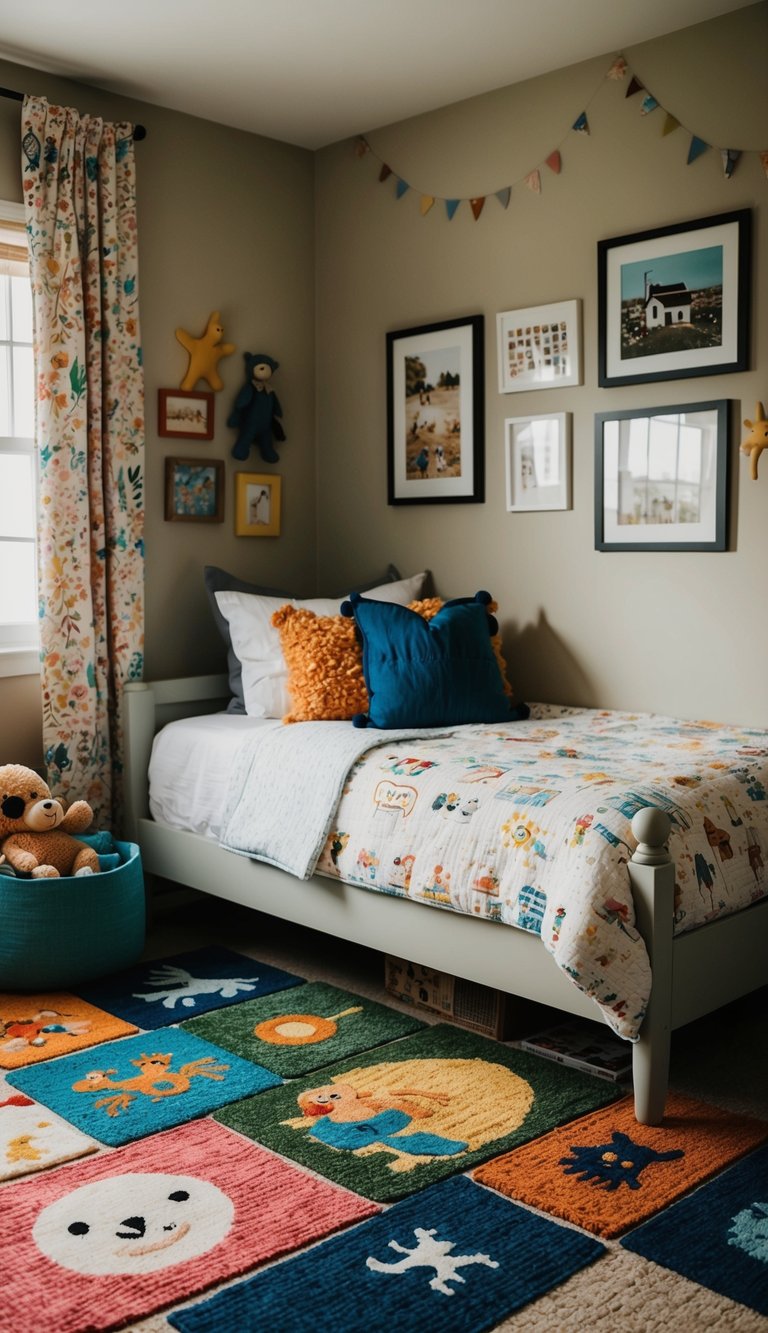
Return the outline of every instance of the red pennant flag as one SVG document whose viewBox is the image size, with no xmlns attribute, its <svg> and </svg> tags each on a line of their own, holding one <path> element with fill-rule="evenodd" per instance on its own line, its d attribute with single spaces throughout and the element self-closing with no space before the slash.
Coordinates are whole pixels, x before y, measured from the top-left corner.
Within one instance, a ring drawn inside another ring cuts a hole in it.
<svg viewBox="0 0 768 1333">
<path fill-rule="evenodd" d="M 556 174 L 560 174 L 562 166 L 560 150 L 554 150 L 546 159 L 546 165 Z"/>
<path fill-rule="evenodd" d="M 627 98 L 639 92 L 644 90 L 644 85 L 633 75 L 625 95 Z"/>
<path fill-rule="evenodd" d="M 392 173 L 392 169 L 387 165 L 383 164 L 380 171 L 378 180 L 383 183 Z"/>
<path fill-rule="evenodd" d="M 485 202 L 485 197 L 470 198 L 470 206 L 475 219 L 476 221 L 478 219 L 483 209 Z"/>
</svg>

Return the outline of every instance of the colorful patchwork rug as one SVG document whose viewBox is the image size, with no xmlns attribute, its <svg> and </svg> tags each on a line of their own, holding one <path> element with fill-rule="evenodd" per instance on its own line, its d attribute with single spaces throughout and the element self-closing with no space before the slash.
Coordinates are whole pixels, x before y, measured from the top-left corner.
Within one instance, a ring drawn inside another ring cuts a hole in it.
<svg viewBox="0 0 768 1333">
<path fill-rule="evenodd" d="M 258 1333 L 269 1327 L 288 1333 L 328 1327 L 335 1333 L 360 1333 L 363 1329 L 427 1330 L 431 1333 L 480 1333 L 604 1254 L 604 1247 L 591 1238 L 530 1213 L 461 1177 L 436 1185 L 391 1208 L 378 1217 L 294 1259 L 287 1260 L 192 1307 L 172 1313 L 168 1322 L 182 1333 Z"/>
<path fill-rule="evenodd" d="M 0 1247 L 12 1261 L 3 1265 L 3 1333 L 74 1333 L 118 1327 L 378 1212 L 376 1206 L 313 1177 L 208 1121 L 202 1121 L 49 1173 L 39 1179 L 4 1187 L 0 1212 Z"/>
<path fill-rule="evenodd" d="M 69 993 L 52 992 L 30 995 L 0 993 L 0 1068 L 15 1069 L 40 1062 L 136 1032 L 136 1025 L 122 1020 Z"/>
<path fill-rule="evenodd" d="M 707 1288 L 768 1316 L 768 1147 L 763 1147 L 623 1239 L 621 1244 L 628 1249 Z"/>
<path fill-rule="evenodd" d="M 272 996 L 240 1003 L 225 1010 L 185 1022 L 181 1027 L 288 1078 L 299 1077 L 332 1062 L 379 1046 L 424 1028 L 424 1023 L 410 1015 L 324 983 L 311 983 L 292 989 L 288 995 Z"/>
<path fill-rule="evenodd" d="M 92 1003 L 146 1030 L 177 1023 L 186 1018 L 300 984 L 303 978 L 219 946 L 212 946 L 168 957 L 146 961 L 102 981 L 77 988 L 77 993 Z"/>
<path fill-rule="evenodd" d="M 96 1150 L 99 1145 L 41 1105 L 19 1093 L 5 1096 L 0 1089 L 0 1143 L 0 1181 L 18 1177 L 86 1155 Z"/>
<path fill-rule="evenodd" d="M 8 1083 L 38 1100 L 104 1144 L 115 1146 L 183 1123 L 243 1097 L 281 1084 L 280 1077 L 180 1029 L 169 1028 L 148 1037 L 143 1034 L 101 1047 L 96 1065 L 93 1053 L 75 1055 L 9 1076 Z"/>
<path fill-rule="evenodd" d="M 615 1237 L 648 1218 L 768 1139 L 768 1123 L 737 1116 L 679 1095 L 669 1095 L 663 1124 L 653 1128 L 636 1123 L 631 1097 L 576 1121 L 504 1156 L 485 1163 L 474 1172 L 474 1178 L 504 1194 L 555 1215 L 605 1237 Z"/>
<path fill-rule="evenodd" d="M 322 1074 L 218 1111 L 215 1119 L 367 1197 L 383 1201 L 400 1198 L 542 1134 L 561 1123 L 616 1099 L 617 1091 L 607 1082 L 447 1025 L 438 1025 L 353 1061 L 322 1070 Z"/>
</svg>

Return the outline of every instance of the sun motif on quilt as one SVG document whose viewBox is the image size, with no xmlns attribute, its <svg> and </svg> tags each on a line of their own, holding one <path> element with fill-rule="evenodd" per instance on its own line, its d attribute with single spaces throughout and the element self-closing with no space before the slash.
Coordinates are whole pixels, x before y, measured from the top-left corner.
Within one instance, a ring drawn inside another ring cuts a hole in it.
<svg viewBox="0 0 768 1333">
<path fill-rule="evenodd" d="M 336 1036 L 338 1020 L 364 1012 L 364 1006 L 353 1006 L 331 1016 L 320 1016 L 312 1014 L 286 1013 L 259 1023 L 254 1029 L 253 1035 L 258 1039 L 268 1044 L 282 1046 L 301 1046 L 327 1041 Z"/>
<path fill-rule="evenodd" d="M 736 1247 L 768 1266 L 768 1202 L 754 1202 L 734 1216 L 728 1236 L 728 1244 Z"/>
<path fill-rule="evenodd" d="M 316 1143 L 338 1151 L 350 1151 L 361 1157 L 385 1152 L 393 1159 L 386 1164 L 393 1172 L 407 1172 L 436 1158 L 456 1157 L 514 1131 L 522 1124 L 535 1099 L 529 1083 L 507 1067 L 480 1060 L 417 1059 L 360 1068 L 337 1076 L 327 1084 L 302 1091 L 296 1099 L 302 1115 L 283 1122 Z"/>
<path fill-rule="evenodd" d="M 607 1191 L 616 1191 L 623 1183 L 633 1190 L 641 1189 L 640 1175 L 650 1164 L 680 1159 L 684 1154 L 682 1148 L 659 1152 L 647 1146 L 638 1144 L 621 1131 L 613 1131 L 610 1144 L 592 1145 L 575 1145 L 570 1148 L 571 1157 L 561 1158 L 559 1164 L 564 1167 L 564 1173 L 576 1176 L 578 1180 L 596 1187 L 604 1186 Z"/>
<path fill-rule="evenodd" d="M 366 1266 L 376 1273 L 400 1275 L 414 1268 L 433 1268 L 435 1272 L 429 1283 L 430 1288 L 446 1296 L 453 1296 L 456 1292 L 447 1283 L 452 1282 L 464 1284 L 467 1280 L 457 1270 L 472 1265 L 482 1265 L 496 1270 L 500 1265 L 487 1254 L 454 1255 L 450 1253 L 455 1247 L 455 1242 L 436 1239 L 437 1229 L 416 1227 L 413 1232 L 417 1243 L 411 1250 L 392 1238 L 388 1243 L 388 1247 L 404 1257 L 388 1264 L 371 1255 L 366 1258 Z"/>
<path fill-rule="evenodd" d="M 132 997 L 150 1003 L 160 1002 L 164 1008 L 173 1009 L 178 1003 L 187 1008 L 194 1007 L 199 996 L 219 995 L 224 999 L 234 998 L 241 992 L 255 991 L 258 978 L 233 978 L 219 979 L 195 977 L 183 967 L 166 963 L 150 972 L 147 984 L 164 988 L 150 993 L 134 993 Z"/>
<path fill-rule="evenodd" d="M 172 1054 L 153 1053 L 149 1055 L 144 1054 L 130 1063 L 141 1071 L 138 1075 L 120 1079 L 110 1077 L 118 1072 L 114 1069 L 94 1069 L 72 1085 L 72 1091 L 80 1093 L 108 1091 L 109 1095 L 94 1102 L 94 1108 L 104 1108 L 108 1116 L 115 1117 L 127 1110 L 137 1096 L 146 1096 L 152 1102 L 186 1093 L 193 1079 L 199 1077 L 221 1082 L 229 1066 L 217 1063 L 213 1056 L 205 1056 L 182 1064 L 177 1072 L 171 1069 Z"/>
</svg>

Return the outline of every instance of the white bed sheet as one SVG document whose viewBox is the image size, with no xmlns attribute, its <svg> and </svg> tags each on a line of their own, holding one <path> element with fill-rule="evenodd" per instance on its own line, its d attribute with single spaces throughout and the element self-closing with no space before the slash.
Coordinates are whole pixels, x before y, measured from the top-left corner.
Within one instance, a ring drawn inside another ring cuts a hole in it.
<svg viewBox="0 0 768 1333">
<path fill-rule="evenodd" d="M 149 768 L 149 807 L 153 819 L 180 829 L 199 833 L 218 841 L 222 835 L 228 787 L 237 751 L 257 729 L 276 726 L 275 721 L 223 712 L 172 721 L 155 737 Z"/>
</svg>

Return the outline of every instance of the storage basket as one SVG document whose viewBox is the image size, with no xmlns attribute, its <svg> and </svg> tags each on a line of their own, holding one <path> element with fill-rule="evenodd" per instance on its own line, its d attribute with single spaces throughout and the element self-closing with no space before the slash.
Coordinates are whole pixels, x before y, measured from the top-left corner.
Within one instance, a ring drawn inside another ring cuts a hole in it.
<svg viewBox="0 0 768 1333">
<path fill-rule="evenodd" d="M 96 847 L 103 868 L 100 874 L 42 879 L 23 878 L 0 874 L 0 989 L 7 991 L 31 991 L 69 988 L 130 965 L 139 959 L 145 942 L 145 894 L 139 849 L 136 844 L 114 840 L 105 834 L 81 835 L 80 840 Z"/>
</svg>

